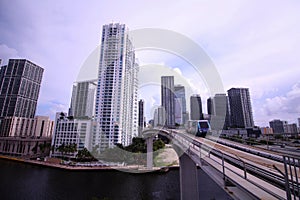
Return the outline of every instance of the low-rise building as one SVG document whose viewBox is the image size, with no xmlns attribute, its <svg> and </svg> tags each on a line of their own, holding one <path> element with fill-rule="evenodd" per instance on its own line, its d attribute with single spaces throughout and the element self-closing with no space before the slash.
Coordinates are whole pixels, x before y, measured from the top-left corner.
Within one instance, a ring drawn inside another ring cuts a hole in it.
<svg viewBox="0 0 300 200">
<path fill-rule="evenodd" d="M 273 129 L 269 127 L 260 127 L 260 128 L 262 135 L 273 135 Z"/>
<path fill-rule="evenodd" d="M 2 120 L 0 130 L 0 137 L 46 137 L 50 138 L 52 135 L 54 123 L 48 116 L 36 116 L 33 118 L 17 117 L 13 116 L 15 117 L 4 117 Z"/>
<path fill-rule="evenodd" d="M 247 138 L 248 136 L 247 130 L 246 129 L 238 128 L 237 129 L 233 129 L 223 130 L 221 132 L 221 136 L 229 137 L 238 136 L 242 138 Z"/>
<path fill-rule="evenodd" d="M 297 124 L 295 123 L 291 124 L 285 124 L 284 127 L 284 133 L 290 136 L 295 135 L 298 133 L 297 126 Z"/>
<path fill-rule="evenodd" d="M 29 158 L 43 157 L 49 155 L 50 150 L 51 146 L 51 138 L 53 130 L 54 123 L 49 117 L 45 116 L 35 116 L 34 118 L 18 117 L 4 117 L 1 122 L 0 131 L 0 154 L 8 155 L 13 156 L 19 156 Z"/>
<path fill-rule="evenodd" d="M 91 152 L 91 143 L 92 119 L 75 119 L 72 117 L 67 117 L 67 113 L 58 113 L 56 116 L 55 123 L 54 134 L 53 132 L 52 143 L 53 149 L 51 153 L 51 157 L 65 157 L 74 158 L 79 150 L 86 148 Z M 64 146 L 73 146 L 77 147 L 73 150 L 69 152 L 60 147 Z"/>
<path fill-rule="evenodd" d="M 1 137 L 0 142 L 0 153 L 4 155 L 15 156 L 19 156 L 25 158 L 35 158 L 48 156 L 51 148 L 51 138 L 47 137 L 42 137 L 38 138 L 34 137 Z"/>
</svg>

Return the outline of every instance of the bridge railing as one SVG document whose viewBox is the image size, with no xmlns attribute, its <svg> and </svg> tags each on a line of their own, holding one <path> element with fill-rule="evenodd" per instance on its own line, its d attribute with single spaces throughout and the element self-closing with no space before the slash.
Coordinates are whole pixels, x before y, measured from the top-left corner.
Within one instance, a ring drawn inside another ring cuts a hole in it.
<svg viewBox="0 0 300 200">
<path fill-rule="evenodd" d="M 286 199 L 292 200 L 293 199 L 295 200 L 300 199 L 300 186 L 299 182 L 300 168 L 300 159 L 298 158 L 283 156 L 282 160 L 283 162 L 285 171 L 281 172 L 274 164 L 274 167 L 280 174 L 259 167 L 243 160 L 236 156 L 235 157 L 222 152 L 207 145 L 185 134 L 181 133 L 177 133 L 171 130 L 164 134 L 166 134 L 175 141 L 179 147 L 180 145 L 182 149 L 194 159 L 198 159 L 198 163 L 201 165 L 205 153 L 201 154 L 202 150 L 206 152 L 208 157 L 218 164 L 222 167 L 221 171 L 223 175 L 224 183 L 228 180 L 238 185 L 234 178 L 230 177 L 229 172 L 231 172 L 240 177 L 276 198 L 279 199 L 285 199 L 281 196 L 275 193 L 271 190 L 256 182 L 248 178 L 248 174 L 260 179 L 286 192 Z M 243 171 L 239 173 L 232 169 L 232 165 L 233 166 Z M 213 168 L 217 168 L 215 166 L 211 165 Z M 213 158 L 209 155 L 214 155 Z"/>
<path fill-rule="evenodd" d="M 209 153 L 209 159 L 213 160 L 215 163 L 219 164 L 222 168 L 222 174 L 225 186 L 228 181 L 237 184 L 235 185 L 239 185 L 239 183 L 232 177 L 231 176 L 229 172 L 233 173 L 239 177 L 254 185 L 264 191 L 268 193 L 277 199 L 285 199 L 280 196 L 269 189 L 268 189 L 257 183 L 248 178 L 247 174 L 250 173 L 248 174 L 254 175 L 250 172 L 254 170 L 250 168 L 252 167 L 239 158 L 236 158 L 229 156 L 218 150 L 214 150 Z M 232 165 L 239 167 L 241 173 L 240 173 L 235 170 L 232 170 Z M 216 159 L 210 155 L 214 155 L 220 159 Z M 233 164 L 226 167 L 226 163 L 229 164 Z M 257 168 L 253 169 L 257 171 Z M 215 166 L 211 166 L 214 167 L 215 169 Z"/>
<path fill-rule="evenodd" d="M 298 175 L 296 175 L 300 173 L 299 168 L 299 159 L 297 160 L 290 158 L 285 158 L 287 166 L 286 169 L 290 171 L 285 173 L 280 174 L 264 169 L 244 161 L 238 157 L 234 157 L 226 154 L 216 149 L 213 149 L 198 141 L 184 134 L 176 134 L 181 136 L 180 142 L 184 140 L 184 146 L 189 145 L 187 149 L 186 153 L 190 154 L 191 153 L 196 155 L 197 153 L 192 150 L 194 147 L 194 151 L 199 151 L 200 147 L 200 165 L 201 163 L 201 149 L 207 152 L 209 157 L 221 166 L 222 166 L 222 171 L 224 182 L 225 183 L 228 179 L 232 182 L 236 182 L 225 172 L 229 171 L 244 179 L 271 195 L 277 199 L 286 199 L 281 196 L 275 193 L 271 190 L 249 179 L 248 178 L 247 174 L 250 174 L 256 177 L 261 178 L 265 181 L 274 186 L 284 191 L 285 187 L 287 193 L 288 199 L 292 200 L 294 196 L 294 200 L 299 199 L 299 191 L 300 189 Z M 231 169 L 233 165 L 243 171 L 243 174 L 237 172 Z M 292 176 L 288 176 L 289 181 L 285 180 L 286 178 L 285 174 L 292 174 Z M 220 159 L 220 160 L 215 159 L 210 157 L 211 154 Z M 232 164 L 228 168 L 225 163 Z M 194 146 L 199 147 L 195 150 Z M 175 136 L 172 137 L 176 138 Z"/>
<path fill-rule="evenodd" d="M 298 199 L 296 198 L 300 199 L 300 189 L 299 178 L 298 178 L 300 174 L 300 159 L 298 158 L 287 156 L 283 156 L 284 168 L 285 172 L 284 174 L 285 180 L 285 184 L 287 196 L 287 199 L 290 200 L 294 197 L 294 200 Z"/>
</svg>

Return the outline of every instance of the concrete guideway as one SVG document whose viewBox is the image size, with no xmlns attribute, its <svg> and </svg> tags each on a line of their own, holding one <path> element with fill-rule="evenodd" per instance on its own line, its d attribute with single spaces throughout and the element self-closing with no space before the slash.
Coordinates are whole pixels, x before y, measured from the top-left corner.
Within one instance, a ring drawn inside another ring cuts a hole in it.
<svg viewBox="0 0 300 200">
<path fill-rule="evenodd" d="M 185 134 L 176 130 L 159 129 L 148 130 L 148 133 L 162 134 L 170 139 L 177 153 L 180 157 L 181 191 L 181 199 L 190 199 L 191 197 L 198 198 L 197 191 L 198 180 L 193 180 L 193 169 L 198 165 L 211 176 L 215 179 L 222 177 L 224 182 L 216 180 L 225 190 L 228 190 L 227 182 L 232 183 L 241 190 L 232 189 L 228 192 L 232 193 L 234 190 L 233 198 L 238 199 L 254 198 L 257 199 L 299 199 L 299 186 L 294 185 L 298 183 L 298 178 L 300 173 L 293 173 L 290 165 L 290 171 L 286 170 L 286 164 L 246 152 L 230 147 L 202 138 L 194 137 L 191 135 Z M 279 177 L 279 182 L 292 182 L 285 185 L 287 189 L 285 190 L 277 185 L 272 183 L 272 181 L 266 181 L 263 177 L 267 175 L 275 181 Z M 284 169 L 289 176 L 287 178 L 284 174 Z M 209 171 L 207 166 L 211 166 Z M 189 185 L 185 189 L 184 185 Z M 188 192 L 189 197 L 185 196 Z M 293 181 L 294 177 L 297 181 Z M 210 172 L 215 171 L 214 174 Z M 192 189 L 194 185 L 196 188 Z M 291 188 L 293 193 L 290 192 Z M 296 165 L 295 172 L 297 169 Z"/>
<path fill-rule="evenodd" d="M 191 159 L 192 159 L 197 163 L 205 170 L 203 167 L 203 162 L 205 162 L 205 165 L 209 165 L 216 170 L 215 173 L 210 170 L 210 175 L 215 177 L 219 175 L 219 179 L 223 179 L 223 183 L 221 183 L 226 189 L 226 181 L 228 180 L 239 188 L 245 192 L 239 192 L 239 194 L 232 194 L 238 199 L 243 199 L 247 198 L 251 199 L 255 198 L 256 199 L 284 199 L 285 195 L 285 191 L 280 190 L 272 185 L 265 182 L 259 182 L 260 186 L 252 184 L 259 179 L 254 180 L 251 176 L 252 181 L 244 178 L 244 171 L 223 161 L 223 165 L 221 159 L 212 155 L 206 156 L 205 151 L 201 148 L 193 148 L 191 144 L 188 154 Z M 265 185 L 270 185 L 269 189 L 263 187 L 267 186 Z M 278 189 L 273 192 L 275 188 Z M 280 195 L 276 194 L 277 191 Z M 219 172 L 216 174 L 216 171 Z M 202 158 L 202 162 L 200 161 Z"/>
<path fill-rule="evenodd" d="M 269 183 L 250 174 L 247 175 L 247 179 L 244 178 L 244 171 L 240 169 L 225 162 L 224 164 L 225 168 L 225 179 L 230 179 L 231 182 L 234 182 L 235 185 L 238 185 L 243 188 L 249 193 L 250 193 L 255 196 L 259 199 L 285 199 L 286 193 L 285 191 L 278 188 Z M 218 172 L 223 173 L 222 161 L 223 160 L 219 158 L 212 155 L 209 156 L 211 157 L 206 157 L 205 156 L 204 161 L 215 168 Z M 261 186 L 260 187 L 256 185 L 252 184 L 255 183 Z M 278 198 L 274 197 L 274 196 L 275 194 Z M 274 195 L 270 194 L 272 192 Z"/>
<path fill-rule="evenodd" d="M 299 199 L 299 185 L 297 186 L 299 174 L 296 173 L 296 170 L 299 170 L 299 166 L 295 168 L 295 172 L 294 172 L 290 165 L 290 170 L 285 172 L 289 175 L 289 181 L 292 183 L 286 184 L 287 180 L 285 175 L 283 174 L 285 166 L 284 164 L 276 161 L 255 155 L 235 149 L 230 147 L 224 146 L 203 138 L 195 138 L 188 135 L 181 135 L 186 139 L 190 140 L 191 144 L 190 146 L 194 151 L 199 152 L 200 156 L 199 148 L 195 148 L 194 140 L 198 141 L 201 146 L 201 151 L 205 145 L 210 147 L 212 152 L 219 151 L 222 156 L 229 156 L 237 162 L 241 162 L 244 163 L 244 175 L 244 179 L 246 179 L 251 183 L 249 184 L 255 185 L 272 195 L 276 199 L 289 199 L 293 198 L 295 199 Z M 262 177 L 266 175 L 270 173 L 274 181 L 279 177 L 285 184 L 286 189 L 279 188 L 271 182 L 264 181 Z M 258 170 L 263 172 L 261 177 L 257 177 L 250 174 L 246 172 L 245 163 L 248 167 L 251 166 L 255 171 Z M 230 170 L 237 174 L 234 170 L 238 169 L 237 167 L 232 164 L 229 168 L 223 158 L 223 163 L 222 167 L 228 169 L 234 169 Z M 245 185 L 246 186 L 239 185 L 243 188 L 252 188 Z M 248 191 L 256 195 L 255 191 Z M 280 169 L 280 173 L 275 170 Z M 274 166 L 278 167 L 274 170 Z M 234 183 L 236 179 L 232 179 Z M 223 175 L 225 170 L 222 170 Z M 204 159 L 208 159 L 205 156 Z M 242 159 L 238 157 L 244 157 Z M 293 166 L 295 167 L 295 162 Z M 291 188 L 293 189 L 291 193 Z M 298 189 L 298 194 L 296 193 Z M 237 182 L 238 184 L 241 182 Z M 201 154 L 204 155 L 204 153 Z M 241 171 L 243 170 L 239 169 Z"/>
</svg>

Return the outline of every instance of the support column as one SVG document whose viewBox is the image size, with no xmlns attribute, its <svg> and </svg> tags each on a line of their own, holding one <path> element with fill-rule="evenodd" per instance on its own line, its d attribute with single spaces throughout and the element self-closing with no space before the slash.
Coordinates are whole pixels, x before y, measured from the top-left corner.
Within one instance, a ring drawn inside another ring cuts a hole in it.
<svg viewBox="0 0 300 200">
<path fill-rule="evenodd" d="M 149 137 L 146 139 L 147 149 L 147 168 L 148 170 L 152 170 L 153 166 L 153 137 Z"/>
<path fill-rule="evenodd" d="M 180 186 L 181 200 L 191 200 L 191 199 L 195 200 L 199 200 L 198 180 L 197 167 L 195 163 L 184 153 L 180 156 L 179 160 L 180 166 Z"/>
<path fill-rule="evenodd" d="M 11 141 L 10 143 L 9 154 L 12 154 L 13 153 L 14 141 Z"/>
</svg>

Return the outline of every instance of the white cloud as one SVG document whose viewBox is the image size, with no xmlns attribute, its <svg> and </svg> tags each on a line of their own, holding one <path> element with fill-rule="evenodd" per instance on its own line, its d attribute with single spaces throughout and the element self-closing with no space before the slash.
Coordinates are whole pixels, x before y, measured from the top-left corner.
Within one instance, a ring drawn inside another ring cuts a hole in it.
<svg viewBox="0 0 300 200">
<path fill-rule="evenodd" d="M 49 101 L 46 103 L 40 103 L 37 110 L 37 115 L 48 116 L 50 116 L 51 119 L 54 119 L 56 113 L 59 112 L 68 112 L 68 106 L 62 103 L 54 101 Z"/>
<path fill-rule="evenodd" d="M 175 67 L 177 68 L 173 68 L 174 71 L 178 73 L 178 74 L 182 76 L 182 72 L 179 68 Z"/>
<path fill-rule="evenodd" d="M 227 1 L 205 0 L 171 1 L 129 1 L 116 3 L 112 1 L 105 0 L 103 1 L 93 1 L 88 4 L 63 1 L 55 4 L 51 1 L 36 2 L 32 1 L 0 2 L 0 23 L 2 28 L 0 34 L 0 58 L 6 59 L 20 55 L 44 67 L 45 71 L 40 96 L 39 104 L 44 105 L 52 101 L 53 97 L 63 105 L 68 105 L 70 100 L 71 86 L 76 77 L 81 65 L 98 44 L 102 25 L 113 21 L 127 24 L 130 30 L 148 27 L 168 29 L 186 35 L 203 47 L 215 63 L 224 84 L 225 91 L 231 87 L 249 87 L 256 106 L 255 110 L 259 119 L 266 120 L 275 113 L 281 118 L 283 109 L 295 117 L 296 109 L 284 108 L 288 104 L 298 100 L 298 90 L 294 89 L 287 93 L 283 93 L 291 85 L 298 81 L 300 72 L 299 64 L 300 40 L 300 29 L 298 25 L 300 17 L 300 1 L 281 1 L 277 0 L 255 1 L 246 1 L 239 2 L 232 0 Z M 200 93 L 205 103 L 205 95 L 209 95 L 203 79 L 199 75 L 187 70 L 187 64 L 181 63 L 176 60 L 170 66 L 178 68 L 188 85 L 194 93 Z M 173 59 L 172 55 L 167 57 L 164 52 L 157 52 L 154 56 L 145 50 L 142 54 L 149 59 L 142 60 L 138 52 L 137 56 L 142 63 L 154 63 L 164 65 L 171 63 L 161 58 Z M 50 108 L 60 109 L 60 107 L 49 104 Z M 273 97 L 275 92 L 278 97 Z M 277 106 L 281 104 L 281 110 Z"/>
<path fill-rule="evenodd" d="M 0 59 L 2 59 L 2 64 L 6 64 L 7 63 L 9 58 L 18 58 L 18 51 L 16 49 L 8 47 L 6 44 L 0 44 Z"/>
<path fill-rule="evenodd" d="M 264 103 L 260 112 L 263 116 L 260 117 L 267 117 L 269 120 L 277 118 L 284 120 L 290 121 L 291 122 L 295 122 L 297 118 L 297 115 L 299 118 L 300 114 L 300 82 L 292 86 L 291 91 L 289 91 L 284 95 L 278 96 L 271 98 L 267 98 Z"/>
</svg>

